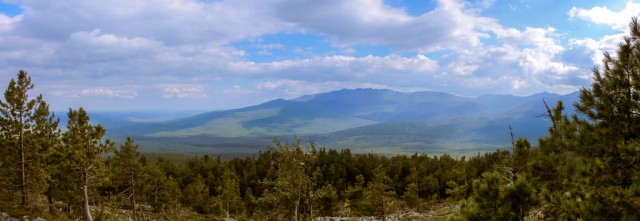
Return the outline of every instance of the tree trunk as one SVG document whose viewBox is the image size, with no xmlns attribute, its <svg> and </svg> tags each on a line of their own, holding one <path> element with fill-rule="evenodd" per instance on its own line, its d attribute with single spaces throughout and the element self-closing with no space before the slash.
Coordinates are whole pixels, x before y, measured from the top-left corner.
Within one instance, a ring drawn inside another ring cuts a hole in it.
<svg viewBox="0 0 640 221">
<path fill-rule="evenodd" d="M 22 205 L 26 205 L 27 203 L 26 183 L 25 163 L 25 156 L 24 149 L 24 145 L 22 142 L 22 133 L 21 135 L 21 146 L 20 150 L 21 158 L 21 183 L 20 185 L 21 189 L 22 201 Z"/>
<path fill-rule="evenodd" d="M 54 210 L 52 195 L 50 187 L 51 188 L 50 186 L 46 193 L 48 204 L 50 214 L 54 214 L 55 212 L 55 208 Z"/>
<path fill-rule="evenodd" d="M 88 221 L 93 221 L 93 217 L 92 219 L 90 208 L 89 205 L 88 186 L 89 181 L 88 180 L 89 176 L 88 175 L 88 171 L 84 170 L 86 171 L 83 171 L 83 184 L 82 188 L 83 192 L 83 203 L 84 207 L 85 219 Z"/>
<path fill-rule="evenodd" d="M 132 189 L 131 205 L 131 208 L 133 212 L 133 220 L 136 221 L 137 219 L 136 203 L 135 200 L 135 192 L 134 194 Z"/>
<path fill-rule="evenodd" d="M 131 208 L 133 212 L 133 219 L 134 221 L 137 220 L 136 206 L 135 191 L 135 183 L 134 176 L 131 166 L 130 168 L 130 172 L 131 176 L 130 176 L 131 194 Z"/>
<path fill-rule="evenodd" d="M 300 202 L 301 200 L 299 196 L 297 200 L 296 199 L 295 207 L 294 216 L 294 220 L 298 221 L 299 220 L 298 217 L 298 213 Z"/>
<path fill-rule="evenodd" d="M 310 220 L 313 220 L 314 215 L 313 214 L 313 203 L 309 203 L 310 205 Z"/>
<path fill-rule="evenodd" d="M 20 149 L 20 153 L 21 157 L 20 161 L 21 181 L 20 185 L 21 191 L 21 201 L 22 205 L 26 205 L 27 204 L 26 183 L 26 177 L 25 166 L 26 158 L 25 160 L 24 141 L 23 120 L 22 111 L 20 111 L 19 135 Z"/>
</svg>

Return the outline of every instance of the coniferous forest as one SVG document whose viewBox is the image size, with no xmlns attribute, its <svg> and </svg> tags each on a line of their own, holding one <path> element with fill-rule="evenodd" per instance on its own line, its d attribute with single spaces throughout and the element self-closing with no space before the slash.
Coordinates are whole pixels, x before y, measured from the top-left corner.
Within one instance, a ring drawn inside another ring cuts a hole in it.
<svg viewBox="0 0 640 221">
<path fill-rule="evenodd" d="M 216 156 L 195 156 L 184 162 L 178 162 L 168 154 L 158 157 L 139 152 L 135 140 L 128 138 L 119 145 L 105 138 L 106 129 L 99 125 L 92 125 L 85 109 L 69 109 L 67 128 L 59 128 L 58 116 L 51 111 L 43 95 L 31 96 L 35 86 L 27 72 L 21 71 L 11 80 L 0 103 L 0 210 L 16 217 L 43 217 L 50 220 L 198 220 L 232 219 L 239 220 L 309 220 L 324 217 L 370 217 L 380 219 L 393 216 L 409 220 L 431 220 L 435 211 L 445 211 L 439 216 L 454 220 L 639 220 L 640 215 L 640 29 L 637 19 L 633 17 L 629 34 L 613 54 L 604 53 L 603 64 L 593 69 L 593 84 L 580 90 L 580 102 L 573 104 L 541 104 L 547 107 L 546 116 L 551 123 L 547 136 L 539 139 L 535 147 L 528 140 L 512 136 L 512 148 L 465 157 L 421 154 L 389 156 L 373 154 L 352 154 L 349 149 L 328 149 L 316 146 L 313 141 L 303 141 L 295 137 L 290 140 L 275 140 L 264 149 L 251 157 L 226 159 Z M 562 113 L 566 105 L 574 105 L 579 114 L 571 116 Z"/>
</svg>

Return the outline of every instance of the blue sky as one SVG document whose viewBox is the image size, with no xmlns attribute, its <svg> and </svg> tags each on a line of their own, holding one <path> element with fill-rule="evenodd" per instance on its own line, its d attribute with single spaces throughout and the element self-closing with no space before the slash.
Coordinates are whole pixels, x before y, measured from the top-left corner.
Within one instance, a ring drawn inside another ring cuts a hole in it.
<svg viewBox="0 0 640 221">
<path fill-rule="evenodd" d="M 591 84 L 591 68 L 601 60 L 603 51 L 612 51 L 624 36 L 631 17 L 640 14 L 640 2 L 631 1 L 527 0 L 323 0 L 221 0 L 217 1 L 175 0 L 140 1 L 118 0 L 91 1 L 79 0 L 29 0 L 0 0 L 0 86 L 5 85 L 21 69 L 28 70 L 36 85 L 35 93 L 42 93 L 56 110 L 81 107 L 96 111 L 157 110 L 216 110 L 242 107 L 280 98 L 290 99 L 304 95 L 349 88 L 382 88 L 408 92 L 432 90 L 472 97 L 487 94 L 505 94 L 528 95 L 545 91 L 564 94 L 572 92 Z"/>
</svg>

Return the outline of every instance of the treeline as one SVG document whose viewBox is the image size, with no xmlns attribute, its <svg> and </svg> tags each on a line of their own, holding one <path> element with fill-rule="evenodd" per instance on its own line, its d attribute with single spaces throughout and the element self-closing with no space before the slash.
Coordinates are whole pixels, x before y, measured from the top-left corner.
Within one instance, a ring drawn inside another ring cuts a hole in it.
<svg viewBox="0 0 640 221">
<path fill-rule="evenodd" d="M 227 159 L 207 156 L 196 157 L 184 163 L 176 163 L 161 157 L 152 162 L 139 152 L 133 139 L 129 138 L 119 147 L 104 137 L 106 131 L 102 126 L 89 124 L 89 117 L 84 109 L 69 110 L 67 127 L 63 130 L 58 129 L 59 121 L 41 96 L 30 100 L 28 92 L 35 87 L 26 72 L 20 71 L 16 79 L 12 79 L 0 104 L 0 140 L 2 148 L 0 193 L 3 201 L 1 210 L 28 210 L 30 214 L 47 214 L 54 219 L 73 219 L 79 217 L 88 220 L 116 220 L 130 217 L 135 220 L 156 219 L 176 220 L 225 218 L 267 220 L 306 220 L 323 216 L 382 216 L 409 210 L 427 211 L 433 203 L 444 200 L 455 202 L 469 196 L 471 181 L 512 159 L 509 151 L 499 151 L 469 158 L 454 158 L 448 155 L 434 156 L 413 154 L 390 157 L 373 154 L 352 154 L 349 149 L 341 150 L 318 148 L 312 140 L 303 145 L 297 137 L 290 142 L 281 142 L 277 140 L 253 157 Z"/>
</svg>

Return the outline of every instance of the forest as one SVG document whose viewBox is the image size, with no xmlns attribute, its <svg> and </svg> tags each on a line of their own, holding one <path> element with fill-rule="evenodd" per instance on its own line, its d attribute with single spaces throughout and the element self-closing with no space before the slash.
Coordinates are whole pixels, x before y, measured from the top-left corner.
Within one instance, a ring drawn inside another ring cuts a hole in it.
<svg viewBox="0 0 640 221">
<path fill-rule="evenodd" d="M 422 154 L 387 156 L 374 154 L 352 154 L 349 149 L 328 149 L 316 146 L 313 140 L 303 141 L 295 137 L 284 141 L 276 139 L 263 150 L 251 157 L 226 159 L 216 156 L 197 156 L 182 162 L 173 161 L 171 155 L 152 158 L 138 151 L 135 141 L 130 137 L 119 146 L 104 137 L 106 130 L 100 125 L 92 125 L 84 108 L 69 109 L 67 128 L 58 128 L 59 120 L 41 95 L 29 98 L 34 86 L 26 71 L 19 71 L 17 78 L 11 80 L 0 103 L 0 210 L 16 217 L 42 217 L 49 220 L 224 220 L 314 220 L 320 217 L 372 217 L 380 219 L 399 214 L 417 214 L 402 216 L 406 220 L 428 220 L 419 216 L 448 203 L 453 204 L 448 220 L 639 220 L 640 216 L 640 30 L 637 19 L 633 17 L 629 34 L 613 54 L 605 52 L 602 65 L 593 69 L 593 84 L 580 90 L 580 102 L 573 104 L 579 114 L 570 116 L 563 113 L 564 105 L 560 100 L 553 108 L 541 101 L 547 108 L 546 116 L 552 123 L 547 136 L 539 139 L 535 147 L 528 140 L 512 136 L 512 148 L 465 157 L 433 156 Z"/>
</svg>

